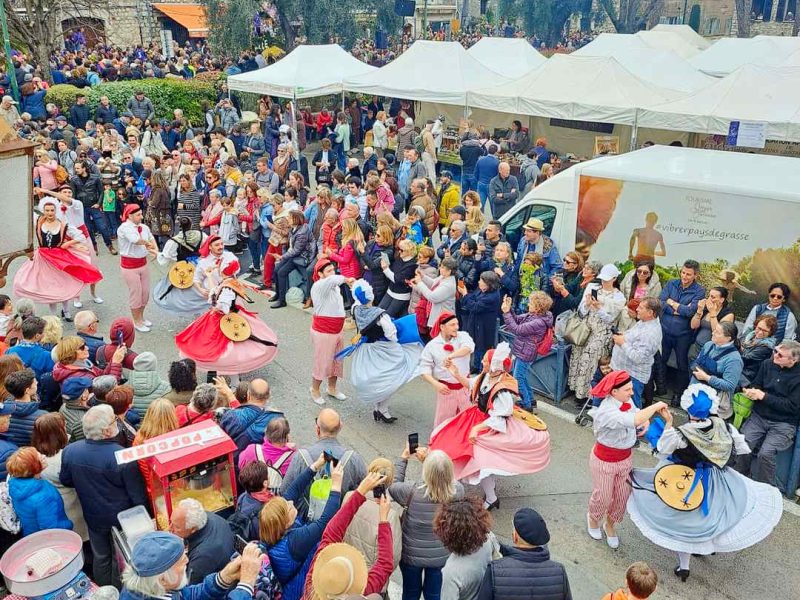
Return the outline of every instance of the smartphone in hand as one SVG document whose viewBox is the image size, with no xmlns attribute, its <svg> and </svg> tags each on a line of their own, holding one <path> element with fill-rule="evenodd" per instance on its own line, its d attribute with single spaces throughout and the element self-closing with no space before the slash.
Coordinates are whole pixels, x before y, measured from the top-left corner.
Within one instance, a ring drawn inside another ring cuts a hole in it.
<svg viewBox="0 0 800 600">
<path fill-rule="evenodd" d="M 237 534 L 234 540 L 234 550 L 241 555 L 248 543 L 244 538 Z"/>
<path fill-rule="evenodd" d="M 408 445 L 410 455 L 414 455 L 419 446 L 419 433 L 412 433 L 408 435 Z"/>
</svg>

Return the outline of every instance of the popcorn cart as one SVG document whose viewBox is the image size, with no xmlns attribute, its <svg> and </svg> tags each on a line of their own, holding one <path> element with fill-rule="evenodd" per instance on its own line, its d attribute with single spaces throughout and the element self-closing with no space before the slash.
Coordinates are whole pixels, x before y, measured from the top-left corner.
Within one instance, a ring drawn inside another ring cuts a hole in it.
<svg viewBox="0 0 800 600">
<path fill-rule="evenodd" d="M 152 477 L 150 482 L 152 487 L 151 501 L 158 528 L 167 531 L 173 507 L 183 499 L 192 497 L 200 502 L 208 512 L 217 512 L 234 508 L 237 495 L 233 456 L 237 448 L 229 436 L 213 421 L 203 421 L 154 438 L 142 445 L 118 451 L 118 462 L 147 459 L 151 462 Z"/>
</svg>

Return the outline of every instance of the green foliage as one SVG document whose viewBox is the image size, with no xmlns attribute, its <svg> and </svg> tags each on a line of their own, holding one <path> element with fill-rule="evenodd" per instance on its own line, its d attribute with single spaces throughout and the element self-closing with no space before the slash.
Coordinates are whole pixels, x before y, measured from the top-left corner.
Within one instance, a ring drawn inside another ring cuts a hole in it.
<svg viewBox="0 0 800 600">
<path fill-rule="evenodd" d="M 147 79 L 135 81 L 124 81 L 104 83 L 89 89 L 80 90 L 73 86 L 64 84 L 51 86 L 47 93 L 46 102 L 53 102 L 64 113 L 74 102 L 76 95 L 81 91 L 89 96 L 89 104 L 94 111 L 101 96 L 108 96 L 110 103 L 121 112 L 125 111 L 127 103 L 136 89 L 142 89 L 153 104 L 158 118 L 173 118 L 173 109 L 181 108 L 189 120 L 194 123 L 202 122 L 203 116 L 201 104 L 204 100 L 214 103 L 216 95 L 212 83 L 192 80 L 164 79 Z"/>
<path fill-rule="evenodd" d="M 203 0 L 210 26 L 209 37 L 209 43 L 216 54 L 227 56 L 237 56 L 242 51 L 252 47 L 254 41 L 253 16 L 259 9 L 259 2 L 255 0 L 238 0 L 234 2 L 228 2 L 224 0 Z"/>
<path fill-rule="evenodd" d="M 565 26 L 573 14 L 581 14 L 587 7 L 586 0 L 500 0 L 498 7 L 499 16 L 513 22 L 518 19 L 522 19 L 525 31 L 529 34 L 535 34 L 550 47 L 560 40 Z"/>
</svg>

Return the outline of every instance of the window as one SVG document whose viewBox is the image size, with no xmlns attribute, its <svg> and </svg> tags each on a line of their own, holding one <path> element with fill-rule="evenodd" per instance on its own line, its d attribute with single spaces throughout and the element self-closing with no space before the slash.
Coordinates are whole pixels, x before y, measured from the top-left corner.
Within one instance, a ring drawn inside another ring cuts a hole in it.
<svg viewBox="0 0 800 600">
<path fill-rule="evenodd" d="M 557 209 L 551 206 L 534 204 L 526 206 L 514 214 L 506 223 L 504 227 L 505 236 L 513 251 L 516 251 L 523 234 L 522 229 L 525 223 L 531 218 L 538 218 L 543 222 L 545 229 L 544 234 L 551 236 L 557 213 Z"/>
<path fill-rule="evenodd" d="M 718 18 L 712 17 L 706 21 L 706 35 L 719 35 L 720 31 L 720 22 Z"/>
</svg>

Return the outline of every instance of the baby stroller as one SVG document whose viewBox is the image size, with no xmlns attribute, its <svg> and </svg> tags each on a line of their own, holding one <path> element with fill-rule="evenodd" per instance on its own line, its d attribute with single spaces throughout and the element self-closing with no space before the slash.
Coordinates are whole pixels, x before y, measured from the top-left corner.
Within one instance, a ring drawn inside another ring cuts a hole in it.
<svg viewBox="0 0 800 600">
<path fill-rule="evenodd" d="M 594 398 L 590 395 L 575 418 L 575 423 L 582 427 L 591 426 L 593 422 L 592 417 L 587 413 L 593 406 L 593 402 Z"/>
</svg>

